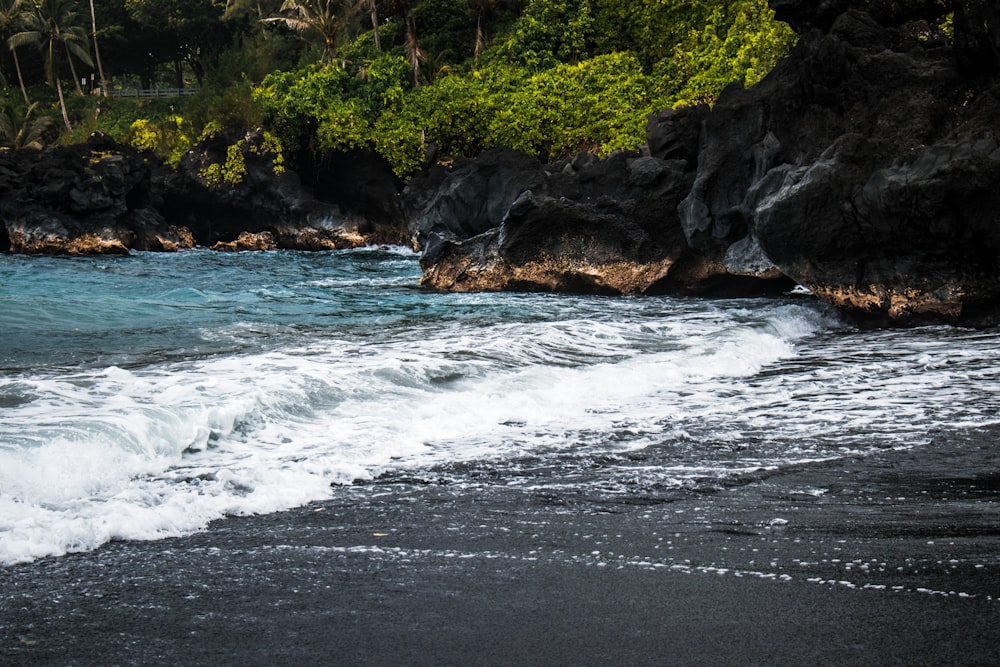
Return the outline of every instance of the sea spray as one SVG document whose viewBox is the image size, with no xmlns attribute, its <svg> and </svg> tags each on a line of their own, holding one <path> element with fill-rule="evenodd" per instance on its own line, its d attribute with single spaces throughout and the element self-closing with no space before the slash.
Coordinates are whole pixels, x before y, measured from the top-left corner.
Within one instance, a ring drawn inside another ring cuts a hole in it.
<svg viewBox="0 0 1000 667">
<path fill-rule="evenodd" d="M 222 256 L 202 251 L 111 259 L 0 258 L 0 322 L 6 334 L 0 356 L 0 562 L 10 563 L 96 547 L 113 539 L 153 539 L 196 531 L 222 516 L 274 511 L 329 497 L 350 482 L 398 472 L 471 485 L 492 478 L 523 483 L 502 473 L 524 465 L 552 469 L 550 485 L 596 484 L 603 492 L 630 493 L 644 485 L 688 490 L 754 471 L 922 442 L 935 427 L 989 423 L 1000 408 L 996 335 L 940 327 L 901 332 L 858 332 L 807 296 L 754 301 L 594 297 L 521 294 L 443 294 L 421 290 L 416 256 L 402 251 L 366 250 L 329 253 L 254 253 Z M 620 467 L 615 460 L 655 451 L 656 465 Z"/>
</svg>

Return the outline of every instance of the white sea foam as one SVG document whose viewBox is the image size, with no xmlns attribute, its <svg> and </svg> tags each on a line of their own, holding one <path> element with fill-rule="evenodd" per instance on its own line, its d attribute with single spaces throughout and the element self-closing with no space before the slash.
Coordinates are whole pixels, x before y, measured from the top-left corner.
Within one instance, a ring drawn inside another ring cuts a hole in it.
<svg viewBox="0 0 1000 667">
<path fill-rule="evenodd" d="M 20 378 L 20 392 L 31 399 L 5 411 L 0 431 L 0 558 L 7 563 L 96 546 L 111 539 L 148 539 L 194 531 L 223 515 L 272 511 L 328 496 L 330 487 L 392 468 L 594 445 L 605 446 L 603 435 L 623 421 L 651 424 L 685 408 L 672 396 L 679 388 L 753 374 L 766 364 L 794 352 L 789 339 L 767 328 L 714 331 L 708 339 L 667 340 L 666 350 L 638 354 L 634 338 L 655 339 L 662 334 L 652 322 L 637 334 L 635 325 L 579 320 L 553 323 L 501 324 L 478 331 L 452 325 L 432 337 L 389 341 L 359 349 L 355 341 L 327 340 L 304 349 L 167 364 L 132 371 L 114 367 L 95 372 Z M 618 445 L 633 448 L 649 443 L 649 437 Z"/>
<path fill-rule="evenodd" d="M 876 433 L 903 444 L 936 423 L 981 423 L 995 407 L 993 341 L 967 347 L 969 358 L 957 361 L 948 342 L 920 336 L 886 357 L 873 357 L 884 345 L 855 332 L 828 333 L 841 325 L 813 306 L 782 304 L 747 307 L 709 302 L 556 299 L 515 295 L 456 295 L 445 302 L 463 317 L 376 321 L 375 329 L 318 330 L 275 348 L 253 349 L 246 341 L 270 340 L 288 328 L 280 322 L 248 322 L 212 330 L 211 337 L 240 341 L 239 353 L 68 373 L 54 368 L 0 379 L 0 564 L 93 548 L 112 539 L 150 539 L 192 532 L 225 515 L 270 512 L 330 496 L 333 486 L 395 470 L 485 459 L 499 460 L 564 453 L 599 454 L 667 445 L 679 448 L 676 465 L 632 469 L 628 474 L 655 477 L 658 483 L 681 486 L 693 477 L 720 476 L 866 450 Z M 927 392 L 946 397 L 956 408 L 940 414 L 925 407 Z M 560 315 L 505 317 L 521 305 L 539 310 L 539 303 Z M 979 373 L 979 382 L 962 381 Z"/>
</svg>

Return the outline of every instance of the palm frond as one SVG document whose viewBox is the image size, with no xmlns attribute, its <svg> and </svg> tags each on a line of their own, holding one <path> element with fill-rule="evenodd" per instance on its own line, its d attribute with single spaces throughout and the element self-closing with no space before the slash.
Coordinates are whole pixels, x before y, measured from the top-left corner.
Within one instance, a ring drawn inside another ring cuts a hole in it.
<svg viewBox="0 0 1000 667">
<path fill-rule="evenodd" d="M 74 57 L 90 67 L 93 67 L 93 61 L 88 51 L 76 41 L 64 41 L 67 48 Z"/>
<path fill-rule="evenodd" d="M 43 37 L 40 31 L 24 31 L 12 35 L 7 41 L 9 48 L 14 49 L 24 46 L 41 44 Z"/>
</svg>

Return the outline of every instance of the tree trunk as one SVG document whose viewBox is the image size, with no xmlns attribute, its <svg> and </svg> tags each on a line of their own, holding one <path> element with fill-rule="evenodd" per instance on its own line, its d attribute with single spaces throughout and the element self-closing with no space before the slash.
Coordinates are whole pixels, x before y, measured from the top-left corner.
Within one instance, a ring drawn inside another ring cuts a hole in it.
<svg viewBox="0 0 1000 667">
<path fill-rule="evenodd" d="M 190 69 L 196 79 L 197 86 L 200 88 L 204 86 L 205 70 L 200 59 L 192 55 L 187 58 L 187 62 Z"/>
<path fill-rule="evenodd" d="M 381 53 L 379 24 L 376 0 L 369 0 L 375 45 L 376 52 Z"/>
<path fill-rule="evenodd" d="M 96 61 L 98 69 L 101 85 L 102 96 L 108 96 L 108 88 L 98 47 L 96 19 L 95 11 L 94 0 L 89 0 L 93 31 L 92 36 Z"/>
<path fill-rule="evenodd" d="M 25 84 L 23 80 L 22 72 L 20 66 L 18 57 L 15 49 L 11 49 L 20 87 L 26 105 L 30 107 L 30 103 Z"/>
<path fill-rule="evenodd" d="M 72 131 L 72 127 L 70 123 L 60 79 L 56 76 L 55 82 L 62 115 L 67 131 Z"/>
<path fill-rule="evenodd" d="M 477 24 L 474 53 L 474 59 L 477 64 L 485 47 L 485 35 L 482 28 L 482 24 L 483 14 L 480 12 L 477 19 Z"/>
<path fill-rule="evenodd" d="M 66 52 L 67 58 L 76 90 L 79 96 L 83 96 L 84 92 L 81 87 L 80 80 L 76 71 L 72 56 L 67 45 L 66 46 Z"/>
<path fill-rule="evenodd" d="M 420 74 L 420 62 L 424 59 L 424 55 L 419 45 L 416 28 L 415 21 L 412 15 L 406 17 L 406 46 L 407 56 L 413 72 L 414 85 L 419 86 L 420 82 L 419 78 Z"/>
</svg>

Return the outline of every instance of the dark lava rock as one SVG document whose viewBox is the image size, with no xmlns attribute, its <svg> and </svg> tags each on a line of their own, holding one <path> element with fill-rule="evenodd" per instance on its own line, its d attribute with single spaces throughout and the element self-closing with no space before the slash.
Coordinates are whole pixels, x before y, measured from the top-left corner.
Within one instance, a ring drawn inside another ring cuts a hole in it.
<svg viewBox="0 0 1000 667">
<path fill-rule="evenodd" d="M 167 219 L 190 229 L 199 244 L 219 249 L 240 250 L 280 248 L 310 250 L 340 249 L 364 245 L 369 241 L 364 233 L 373 230 L 370 221 L 361 214 L 318 199 L 303 186 L 297 174 L 282 167 L 267 146 L 262 133 L 249 131 L 241 137 L 229 132 L 220 132 L 204 141 L 182 158 L 176 170 L 161 168 L 154 177 L 153 188 L 162 195 L 159 208 Z M 231 152 L 234 146 L 240 155 L 235 163 L 243 165 L 242 173 L 230 182 L 211 177 L 211 170 L 232 162 Z M 255 235 L 256 241 L 244 242 Z"/>
<path fill-rule="evenodd" d="M 412 217 L 410 225 L 415 231 L 417 244 L 430 250 L 428 261 L 433 261 L 433 252 L 440 240 L 462 240 L 478 235 L 497 226 L 512 203 L 524 192 L 539 188 L 545 180 L 545 170 L 538 159 L 513 150 L 497 149 L 485 152 L 476 159 L 459 158 L 447 166 L 439 164 L 413 179 L 405 189 L 403 195 Z"/>
<path fill-rule="evenodd" d="M 149 163 L 133 150 L 116 144 L 107 137 L 96 135 L 83 145 L 51 147 L 40 151 L 30 149 L 0 152 L 0 218 L 3 230 L 0 240 L 3 251 L 34 254 L 127 254 L 129 248 L 167 250 L 192 246 L 189 231 L 171 224 L 152 206 L 149 187 L 151 170 Z"/>
<path fill-rule="evenodd" d="M 495 149 L 474 160 L 461 160 L 447 169 L 439 166 L 408 185 L 407 194 L 418 239 L 423 246 L 424 284 L 440 289 L 462 291 L 548 291 L 617 294 L 736 294 L 765 292 L 777 277 L 781 290 L 791 286 L 773 271 L 764 277 L 728 276 L 717 253 L 691 249 L 676 218 L 678 204 L 688 191 L 693 174 L 690 161 L 697 143 L 697 121 L 686 124 L 680 132 L 668 129 L 659 145 L 660 154 L 673 159 L 618 152 L 603 161 L 584 153 L 569 161 L 546 165 L 516 151 Z"/>
<path fill-rule="evenodd" d="M 914 23 L 935 24 L 949 8 L 937 2 L 845 2 L 815 3 L 778 1 L 771 4 L 803 33 L 794 53 L 753 89 L 727 88 L 704 124 L 695 185 L 681 207 L 682 224 L 690 242 L 698 247 L 727 243 L 732 248 L 754 248 L 780 271 L 861 320 L 875 324 L 933 321 L 984 322 L 996 316 L 1000 285 L 997 267 L 1000 248 L 1000 152 L 1000 111 L 996 72 L 997 23 L 995 3 L 957 2 L 954 48 L 913 29 Z M 958 22 L 963 13 L 974 15 L 975 30 L 963 30 Z"/>
<path fill-rule="evenodd" d="M 355 149 L 341 152 L 330 151 L 299 157 L 295 163 L 306 189 L 321 201 L 336 204 L 352 222 L 368 244 L 387 244 L 412 245 L 411 233 L 405 223 L 400 206 L 400 193 L 404 185 L 393 172 L 391 166 L 384 158 L 373 151 Z"/>
<path fill-rule="evenodd" d="M 201 245 L 223 250 L 254 250 L 280 248 L 311 250 L 339 249 L 374 243 L 409 243 L 410 235 L 397 206 L 398 185 L 387 164 L 361 154 L 332 157 L 323 168 L 325 195 L 342 203 L 324 201 L 307 190 L 294 172 L 279 168 L 261 133 L 249 132 L 240 136 L 222 132 L 208 139 L 187 154 L 176 170 L 167 167 L 151 154 L 142 154 L 99 133 L 80 145 L 0 152 L 0 251 L 33 254 L 127 254 L 130 249 L 172 251 Z M 211 169 L 225 164 L 235 146 L 242 169 L 232 184 L 211 176 Z M 340 182 L 338 189 L 327 186 L 332 181 Z"/>
</svg>

